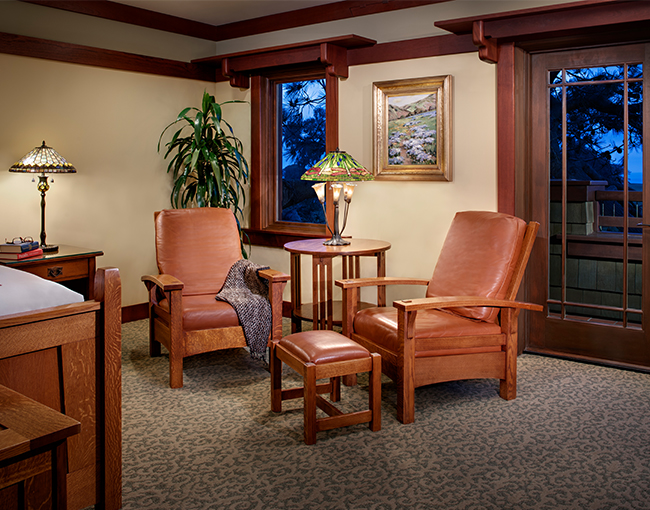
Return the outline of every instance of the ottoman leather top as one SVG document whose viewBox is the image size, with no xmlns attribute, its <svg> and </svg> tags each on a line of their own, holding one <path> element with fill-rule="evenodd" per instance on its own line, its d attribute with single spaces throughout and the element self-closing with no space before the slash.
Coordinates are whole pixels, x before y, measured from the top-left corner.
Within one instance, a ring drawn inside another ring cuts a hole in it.
<svg viewBox="0 0 650 510">
<path fill-rule="evenodd" d="M 283 338 L 279 341 L 279 345 L 298 359 L 304 362 L 310 362 L 317 365 L 335 362 L 366 358 L 370 356 L 369 351 L 360 345 L 344 336 L 336 332 L 328 330 L 319 330 L 315 331 L 308 331 L 291 334 Z"/>
</svg>

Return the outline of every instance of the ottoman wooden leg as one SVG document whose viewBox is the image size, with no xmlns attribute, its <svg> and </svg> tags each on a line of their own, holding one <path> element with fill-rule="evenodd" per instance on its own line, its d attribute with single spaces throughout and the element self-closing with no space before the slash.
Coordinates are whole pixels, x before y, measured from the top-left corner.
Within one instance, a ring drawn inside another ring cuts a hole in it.
<svg viewBox="0 0 650 510">
<path fill-rule="evenodd" d="M 316 434 L 317 430 L 316 411 L 317 407 L 316 402 L 316 366 L 310 362 L 305 365 L 304 384 L 304 439 L 306 444 L 310 445 L 316 443 Z"/>
<path fill-rule="evenodd" d="M 369 423 L 369 428 L 374 432 L 381 430 L 381 356 L 377 353 L 371 353 L 372 361 L 372 370 L 369 376 L 370 380 L 369 389 L 369 406 L 373 417 Z"/>
<path fill-rule="evenodd" d="M 282 408 L 282 361 L 277 357 L 276 348 L 276 344 L 272 343 L 270 347 L 269 366 L 271 378 L 271 408 L 273 412 L 281 412 Z"/>
</svg>

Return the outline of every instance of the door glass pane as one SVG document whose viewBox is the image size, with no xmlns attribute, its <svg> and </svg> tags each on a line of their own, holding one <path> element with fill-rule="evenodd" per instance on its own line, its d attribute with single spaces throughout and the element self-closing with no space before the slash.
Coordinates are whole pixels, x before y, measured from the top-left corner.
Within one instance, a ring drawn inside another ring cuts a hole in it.
<svg viewBox="0 0 650 510">
<path fill-rule="evenodd" d="M 596 321 L 632 326 L 640 324 L 641 294 L 641 230 L 636 224 L 642 222 L 642 64 L 555 70 L 549 74 L 549 170 L 550 174 L 549 313 L 572 319 Z"/>
<path fill-rule="evenodd" d="M 566 79 L 567 83 L 572 82 L 597 81 L 610 80 L 619 80 L 624 78 L 624 65 L 616 66 L 596 67 L 577 69 L 570 69 L 566 70 Z"/>
<path fill-rule="evenodd" d="M 281 190 L 282 202 L 278 204 L 280 211 L 279 217 L 282 221 L 308 223 L 325 224 L 325 217 L 322 207 L 311 187 L 315 182 L 300 180 L 301 175 L 325 155 L 326 130 L 326 107 L 325 79 L 290 82 L 278 85 L 279 104 L 281 105 L 281 138 L 278 142 L 281 156 Z"/>
</svg>

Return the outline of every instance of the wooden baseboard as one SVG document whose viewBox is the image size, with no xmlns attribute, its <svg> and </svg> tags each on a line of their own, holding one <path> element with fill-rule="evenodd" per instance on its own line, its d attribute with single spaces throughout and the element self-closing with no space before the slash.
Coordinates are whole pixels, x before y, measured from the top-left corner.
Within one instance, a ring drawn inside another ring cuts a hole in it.
<svg viewBox="0 0 650 510">
<path fill-rule="evenodd" d="M 139 320 L 145 319 L 149 318 L 148 303 L 141 303 L 139 304 L 126 306 L 122 307 L 122 323 L 126 323 Z"/>
<path fill-rule="evenodd" d="M 122 323 L 126 323 L 139 320 L 147 319 L 149 315 L 148 308 L 148 303 L 138 303 L 140 304 L 131 305 L 122 307 Z M 283 301 L 283 308 L 282 313 L 283 317 L 291 317 L 291 303 L 287 301 Z"/>
</svg>

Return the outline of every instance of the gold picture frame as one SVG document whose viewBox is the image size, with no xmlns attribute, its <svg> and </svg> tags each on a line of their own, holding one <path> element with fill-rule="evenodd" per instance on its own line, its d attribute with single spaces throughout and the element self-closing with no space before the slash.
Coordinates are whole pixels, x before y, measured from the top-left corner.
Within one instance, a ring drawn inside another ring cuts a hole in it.
<svg viewBox="0 0 650 510">
<path fill-rule="evenodd" d="M 451 99 L 452 75 L 432 77 L 378 82 L 373 83 L 374 145 L 374 159 L 373 170 L 376 180 L 423 180 L 452 181 L 451 148 Z"/>
</svg>

